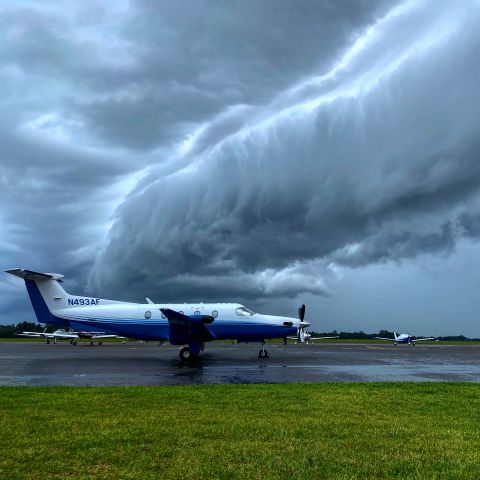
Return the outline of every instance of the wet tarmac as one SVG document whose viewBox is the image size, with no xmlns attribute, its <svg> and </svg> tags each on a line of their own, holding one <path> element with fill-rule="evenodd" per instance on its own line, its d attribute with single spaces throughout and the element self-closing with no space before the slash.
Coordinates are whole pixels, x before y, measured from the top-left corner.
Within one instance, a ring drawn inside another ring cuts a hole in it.
<svg viewBox="0 0 480 480">
<path fill-rule="evenodd" d="M 200 358 L 192 363 L 179 361 L 178 348 L 165 344 L 161 346 L 155 343 L 108 343 L 98 347 L 85 344 L 73 346 L 68 343 L 47 344 L 39 343 L 0 343 L 0 385 L 39 386 L 63 385 L 88 386 L 169 385 L 204 384 L 322 382 L 424 381 L 457 381 L 480 382 L 480 345 L 451 346 L 439 344 L 435 345 L 399 346 L 375 344 L 311 344 L 267 345 L 270 359 L 258 359 L 259 344 L 238 345 L 214 343 L 208 345 Z"/>
</svg>

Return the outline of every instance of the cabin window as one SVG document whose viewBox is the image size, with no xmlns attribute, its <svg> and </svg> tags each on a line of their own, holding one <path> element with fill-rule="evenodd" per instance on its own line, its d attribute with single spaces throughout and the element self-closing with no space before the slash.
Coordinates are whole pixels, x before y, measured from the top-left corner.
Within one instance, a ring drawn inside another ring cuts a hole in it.
<svg viewBox="0 0 480 480">
<path fill-rule="evenodd" d="M 150 319 L 152 314 L 151 313 L 150 311 L 146 311 L 144 315 L 144 316 L 146 319 Z"/>
<path fill-rule="evenodd" d="M 181 311 L 180 309 L 179 313 L 183 315 L 184 315 L 184 311 Z"/>
<path fill-rule="evenodd" d="M 198 310 L 197 309 L 194 313 L 194 315 L 201 315 L 201 312 Z"/>
<path fill-rule="evenodd" d="M 212 311 L 212 316 L 213 318 L 217 318 L 218 316 L 218 312 L 219 311 L 216 310 Z"/>
<path fill-rule="evenodd" d="M 242 306 L 242 307 L 237 308 L 236 311 L 237 316 L 243 316 L 248 317 L 253 315 L 254 313 L 253 311 L 247 308 Z"/>
<path fill-rule="evenodd" d="M 162 311 L 161 316 L 161 318 L 164 319 L 166 319 L 166 317 Z"/>
</svg>

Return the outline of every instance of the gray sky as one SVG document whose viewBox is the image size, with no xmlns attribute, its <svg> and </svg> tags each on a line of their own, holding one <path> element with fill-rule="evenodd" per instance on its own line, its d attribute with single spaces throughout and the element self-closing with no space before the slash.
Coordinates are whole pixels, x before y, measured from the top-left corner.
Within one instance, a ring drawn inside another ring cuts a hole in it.
<svg viewBox="0 0 480 480">
<path fill-rule="evenodd" d="M 365 0 L 162 1 L 66 2 L 14 0 L 0 4 L 0 146 L 0 262 L 3 268 L 20 267 L 65 274 L 68 291 L 139 302 L 147 295 L 156 301 L 239 301 L 263 312 L 293 315 L 299 303 L 308 303 L 308 318 L 316 330 L 394 330 L 420 334 L 462 334 L 479 337 L 480 237 L 480 61 L 480 1 L 420 0 L 409 1 Z M 4 274 L 0 279 L 0 323 L 34 319 L 22 282 Z"/>
</svg>

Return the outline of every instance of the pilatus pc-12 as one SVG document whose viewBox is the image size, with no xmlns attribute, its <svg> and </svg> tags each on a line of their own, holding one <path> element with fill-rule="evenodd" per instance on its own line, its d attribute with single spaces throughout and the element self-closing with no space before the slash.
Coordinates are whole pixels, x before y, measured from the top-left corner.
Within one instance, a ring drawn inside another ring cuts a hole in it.
<svg viewBox="0 0 480 480">
<path fill-rule="evenodd" d="M 304 322 L 305 307 L 299 308 L 299 318 L 293 318 L 259 314 L 239 304 L 231 303 L 156 304 L 147 299 L 147 304 L 141 304 L 70 295 L 61 286 L 63 275 L 52 273 L 41 273 L 17 268 L 5 271 L 24 280 L 38 323 L 56 324 L 76 330 L 93 330 L 138 339 L 160 341 L 167 340 L 173 345 L 181 346 L 179 354 L 182 361 L 199 355 L 206 342 L 224 339 L 235 339 L 239 342 L 262 342 L 262 348 L 258 354 L 259 358 L 267 358 L 268 354 L 264 346 L 265 339 L 282 338 L 296 334 L 298 329 L 308 327 L 310 323 Z"/>
</svg>

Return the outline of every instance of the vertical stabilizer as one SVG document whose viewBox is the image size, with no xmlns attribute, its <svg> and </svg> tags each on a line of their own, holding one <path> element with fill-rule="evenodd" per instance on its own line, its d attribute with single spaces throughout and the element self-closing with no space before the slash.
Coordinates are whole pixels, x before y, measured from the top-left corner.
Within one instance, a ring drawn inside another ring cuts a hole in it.
<svg viewBox="0 0 480 480">
<path fill-rule="evenodd" d="M 64 275 L 49 273 L 41 273 L 17 268 L 17 269 L 6 270 L 6 272 L 24 279 L 27 290 L 34 310 L 39 323 L 59 323 L 52 313 L 56 310 L 67 307 L 67 293 L 62 287 L 60 282 Z"/>
</svg>

